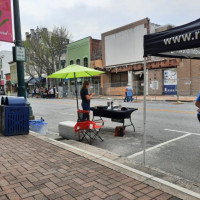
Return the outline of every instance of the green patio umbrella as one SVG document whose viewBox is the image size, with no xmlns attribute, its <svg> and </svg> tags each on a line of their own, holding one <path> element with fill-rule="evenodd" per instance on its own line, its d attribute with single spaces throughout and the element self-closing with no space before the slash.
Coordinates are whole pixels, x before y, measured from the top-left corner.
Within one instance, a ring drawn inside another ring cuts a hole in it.
<svg viewBox="0 0 200 200">
<path fill-rule="evenodd" d="M 79 108 L 78 103 L 78 98 L 77 89 L 76 78 L 89 77 L 95 76 L 100 74 L 104 73 L 104 72 L 93 69 L 86 67 L 81 66 L 76 64 L 72 64 L 63 69 L 56 72 L 51 75 L 48 76 L 48 78 L 68 79 L 74 78 L 75 80 L 75 89 L 77 104 L 77 109 Z"/>
</svg>

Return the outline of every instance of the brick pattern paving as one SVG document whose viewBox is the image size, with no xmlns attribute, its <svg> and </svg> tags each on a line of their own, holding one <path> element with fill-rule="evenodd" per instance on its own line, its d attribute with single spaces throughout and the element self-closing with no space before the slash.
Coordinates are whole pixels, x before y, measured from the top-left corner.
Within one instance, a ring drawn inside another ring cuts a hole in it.
<svg viewBox="0 0 200 200">
<path fill-rule="evenodd" d="M 0 200 L 22 200 L 44 200 L 48 199 L 53 200 L 69 200 L 73 199 L 80 200 L 98 200 L 102 199 L 111 200 L 132 200 L 136 199 L 141 200 L 147 200 L 151 199 L 158 200 L 172 200 L 179 199 L 172 196 L 136 180 L 85 158 L 48 143 L 30 135 L 25 136 L 9 137 L 10 138 L 2 137 L 0 139 Z"/>
</svg>

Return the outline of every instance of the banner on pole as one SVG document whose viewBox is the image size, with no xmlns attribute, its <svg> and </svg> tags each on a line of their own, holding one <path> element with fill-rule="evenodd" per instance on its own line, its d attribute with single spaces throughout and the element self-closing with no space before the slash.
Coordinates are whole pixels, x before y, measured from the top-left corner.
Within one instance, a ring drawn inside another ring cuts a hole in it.
<svg viewBox="0 0 200 200">
<path fill-rule="evenodd" d="M 12 19 L 11 4 L 11 0 L 0 0 L 0 41 L 11 42 L 12 44 L 13 40 L 12 25 Z"/>
</svg>

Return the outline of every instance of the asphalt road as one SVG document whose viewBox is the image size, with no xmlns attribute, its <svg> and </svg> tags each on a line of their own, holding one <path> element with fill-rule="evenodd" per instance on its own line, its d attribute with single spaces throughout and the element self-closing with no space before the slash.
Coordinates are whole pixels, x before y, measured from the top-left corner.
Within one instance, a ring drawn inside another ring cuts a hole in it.
<svg viewBox="0 0 200 200">
<path fill-rule="evenodd" d="M 147 103 L 147 143 L 146 164 L 185 179 L 200 183 L 200 175 L 199 171 L 200 163 L 200 125 L 197 120 L 196 115 L 196 110 L 194 103 L 174 104 L 171 102 L 162 102 L 155 101 Z M 119 124 L 112 122 L 108 119 L 105 119 L 105 126 L 102 130 L 102 137 L 104 138 L 104 142 L 97 140 L 92 144 L 96 146 L 118 154 L 125 157 L 127 157 L 141 163 L 143 159 L 142 149 L 143 151 L 142 143 L 143 131 L 142 133 L 143 121 L 143 103 L 123 103 L 123 106 L 138 108 L 140 109 L 131 115 L 137 131 L 134 134 L 132 127 L 127 127 L 125 136 L 122 138 L 114 137 L 114 129 Z M 46 100 L 42 99 L 29 99 L 33 109 L 34 114 L 38 120 L 42 116 L 48 123 L 49 134 L 54 134 L 58 133 L 58 123 L 62 121 L 76 121 L 76 104 L 75 100 L 65 99 L 50 99 Z M 106 100 L 100 99 L 101 100 L 92 99 L 92 105 L 106 105 Z"/>
</svg>

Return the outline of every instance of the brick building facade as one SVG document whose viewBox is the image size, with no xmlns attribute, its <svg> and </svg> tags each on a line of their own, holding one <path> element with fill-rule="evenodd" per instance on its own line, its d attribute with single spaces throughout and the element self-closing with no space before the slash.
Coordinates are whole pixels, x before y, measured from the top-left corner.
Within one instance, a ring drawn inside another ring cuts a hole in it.
<svg viewBox="0 0 200 200">
<path fill-rule="evenodd" d="M 179 94 L 181 95 L 196 96 L 200 90 L 200 60 L 193 60 L 187 59 L 189 60 L 182 60 L 177 68 L 178 80 L 178 86 Z"/>
<path fill-rule="evenodd" d="M 71 43 L 67 45 L 67 59 L 68 65 L 74 64 L 78 64 L 86 67 L 95 68 L 101 68 L 101 70 L 103 66 L 102 63 L 102 53 L 101 40 L 94 39 L 91 37 L 87 37 L 80 40 Z M 79 78 L 78 81 L 78 89 L 79 91 L 84 80 L 88 79 L 94 87 L 94 91 L 96 94 L 100 94 L 101 90 L 102 76 L 100 75 L 101 76 L 97 76 L 89 78 Z M 70 79 L 70 87 L 74 87 L 74 81 Z M 70 88 L 70 91 L 73 91 L 73 88 Z"/>
<path fill-rule="evenodd" d="M 163 31 L 174 27 L 172 25 L 160 26 L 150 22 L 148 18 L 141 20 L 116 29 L 107 32 L 102 34 L 102 57 L 103 63 L 106 73 L 103 78 L 103 95 L 124 95 L 125 87 L 128 83 L 132 85 L 136 94 L 142 95 L 144 91 L 143 68 L 143 36 L 146 34 Z M 200 61 L 196 60 L 184 60 L 169 58 L 149 57 L 147 61 L 147 95 L 196 95 L 200 89 Z"/>
</svg>

